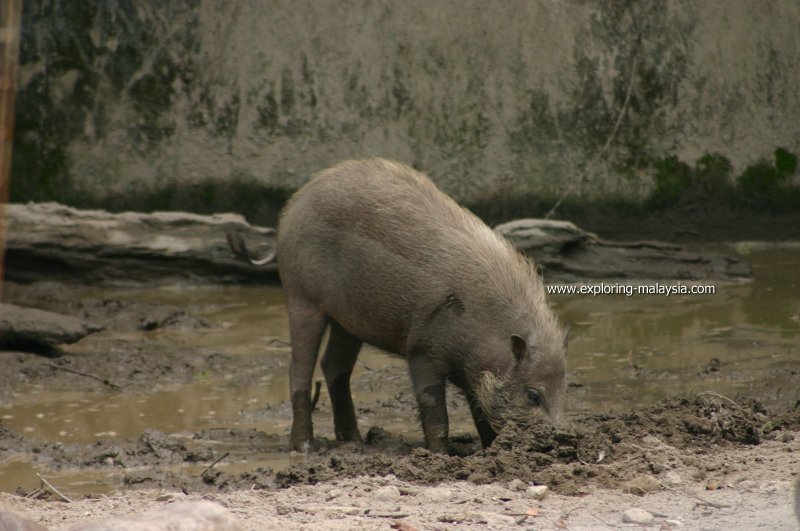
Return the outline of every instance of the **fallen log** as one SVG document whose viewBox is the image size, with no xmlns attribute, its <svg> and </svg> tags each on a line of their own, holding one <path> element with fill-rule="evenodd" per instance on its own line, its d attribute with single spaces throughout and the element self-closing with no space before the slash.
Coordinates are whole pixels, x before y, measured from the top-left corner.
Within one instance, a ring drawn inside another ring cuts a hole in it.
<svg viewBox="0 0 800 531">
<path fill-rule="evenodd" d="M 109 285 L 190 282 L 234 283 L 252 281 L 277 281 L 277 262 L 257 267 L 237 258 L 227 244 L 225 230 L 241 233 L 254 257 L 267 255 L 274 244 L 274 229 L 252 226 L 237 214 L 219 214 L 207 216 L 179 212 L 133 213 L 111 213 L 99 210 L 79 210 L 54 203 L 8 205 L 7 279 L 14 281 L 56 280 Z M 735 257 L 689 251 L 678 245 L 659 242 L 616 242 L 604 240 L 565 221 L 522 219 L 503 224 L 495 228 L 538 264 L 547 283 L 607 279 L 654 280 L 738 280 L 751 278 L 752 271 L 748 263 Z"/>
</svg>

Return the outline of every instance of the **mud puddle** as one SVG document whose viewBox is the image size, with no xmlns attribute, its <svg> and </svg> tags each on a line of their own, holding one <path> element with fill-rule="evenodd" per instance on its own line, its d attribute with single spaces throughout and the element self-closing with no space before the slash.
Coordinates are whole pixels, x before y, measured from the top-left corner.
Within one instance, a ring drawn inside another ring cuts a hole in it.
<svg viewBox="0 0 800 531">
<path fill-rule="evenodd" d="M 363 352 L 354 376 L 354 393 L 361 429 L 369 442 L 365 445 L 336 445 L 324 385 L 315 415 L 315 430 L 325 451 L 306 460 L 286 452 L 291 413 L 288 403 L 288 328 L 281 289 L 269 286 L 219 287 L 182 286 L 173 288 L 108 290 L 50 284 L 6 285 L 4 300 L 84 317 L 104 325 L 106 330 L 63 349 L 63 356 L 51 359 L 25 353 L 0 352 L 0 466 L 0 491 L 39 485 L 34 471 L 57 480 L 66 493 L 102 493 L 121 484 L 135 486 L 172 485 L 191 490 L 256 485 L 267 487 L 360 473 L 393 474 L 417 481 L 437 481 L 436 472 L 425 476 L 412 470 L 436 470 L 479 482 L 501 478 L 514 459 L 528 464 L 531 481 L 552 482 L 568 468 L 598 461 L 616 463 L 612 425 L 630 422 L 641 431 L 627 433 L 622 439 L 644 437 L 666 421 L 634 412 L 666 398 L 678 417 L 691 410 L 694 424 L 708 423 L 713 416 L 695 402 L 707 391 L 726 397 L 752 397 L 772 411 L 789 411 L 800 397 L 800 248 L 738 246 L 755 267 L 756 281 L 739 285 L 718 285 L 715 295 L 673 297 L 645 296 L 551 296 L 561 320 L 571 326 L 568 396 L 571 420 L 605 435 L 600 439 L 576 432 L 536 433 L 551 446 L 543 449 L 510 434 L 512 442 L 482 453 L 465 402 L 455 393 L 449 393 L 454 450 L 468 459 L 426 454 L 403 361 L 374 351 Z M 740 401 L 736 407 L 749 409 L 749 426 L 761 436 L 787 428 L 771 428 L 775 417 Z M 689 435 L 675 447 L 703 449 L 704 440 Z M 119 391 L 78 373 L 88 374 L 121 386 Z M 205 474 L 207 466 L 223 457 Z"/>
</svg>

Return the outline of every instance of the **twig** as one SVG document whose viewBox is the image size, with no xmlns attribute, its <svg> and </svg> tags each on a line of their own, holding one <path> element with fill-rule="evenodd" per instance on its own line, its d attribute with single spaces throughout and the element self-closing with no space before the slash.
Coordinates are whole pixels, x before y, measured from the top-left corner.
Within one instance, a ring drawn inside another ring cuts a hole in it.
<svg viewBox="0 0 800 531">
<path fill-rule="evenodd" d="M 108 379 L 104 379 L 94 375 L 65 367 L 51 363 L 46 365 L 50 366 L 49 367 L 71 373 L 93 379 L 98 381 L 114 389 L 122 389 L 122 387 L 109 381 Z"/>
<path fill-rule="evenodd" d="M 589 168 L 593 167 L 595 162 L 608 150 L 616 135 L 619 127 L 628 107 L 631 94 L 633 81 L 636 71 L 638 56 L 634 55 L 624 102 L 611 133 L 603 146 L 588 162 L 576 181 L 582 180 L 587 174 Z M 544 216 L 545 219 L 550 219 L 555 213 L 558 208 L 569 193 L 571 193 L 575 185 L 574 184 L 567 187 L 555 204 Z"/>
<path fill-rule="evenodd" d="M 713 391 L 705 391 L 698 394 L 697 397 L 711 396 L 715 398 L 724 400 L 734 406 L 739 407 L 737 403 L 733 400 L 729 398 L 717 393 Z"/>
<path fill-rule="evenodd" d="M 315 388 L 312 399 L 311 400 L 311 409 L 312 411 L 316 409 L 316 406 L 320 396 L 321 386 L 321 380 L 317 380 L 315 383 Z"/>
<path fill-rule="evenodd" d="M 732 506 L 728 504 L 723 504 L 709 501 L 699 496 L 692 493 L 687 490 L 682 490 L 683 493 L 697 500 L 696 505 L 700 505 L 719 509 L 728 508 Z"/>
<path fill-rule="evenodd" d="M 43 477 L 40 474 L 36 473 L 36 475 L 41 481 L 47 487 L 64 501 L 68 503 L 73 503 L 71 499 L 68 498 Z"/>
<path fill-rule="evenodd" d="M 37 488 L 25 495 L 25 498 L 34 499 L 39 499 L 39 498 L 45 491 L 40 488 Z"/>
<path fill-rule="evenodd" d="M 364 515 L 368 517 L 381 518 L 406 518 L 410 516 L 410 513 L 377 513 L 369 512 Z"/>
<path fill-rule="evenodd" d="M 226 452 L 207 467 L 200 475 L 201 477 L 205 475 L 208 472 L 217 464 L 224 459 L 230 455 L 230 452 Z"/>
</svg>

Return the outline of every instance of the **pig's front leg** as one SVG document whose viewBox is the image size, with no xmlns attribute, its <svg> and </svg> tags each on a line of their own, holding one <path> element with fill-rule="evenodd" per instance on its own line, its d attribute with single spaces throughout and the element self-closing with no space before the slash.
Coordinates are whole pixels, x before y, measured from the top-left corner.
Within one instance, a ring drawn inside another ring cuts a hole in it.
<svg viewBox="0 0 800 531">
<path fill-rule="evenodd" d="M 423 429 L 428 449 L 433 452 L 448 453 L 448 437 L 449 425 L 445 399 L 446 377 L 438 371 L 436 366 L 422 352 L 414 352 L 409 357 L 409 368 L 413 389 L 418 405 Z"/>
</svg>

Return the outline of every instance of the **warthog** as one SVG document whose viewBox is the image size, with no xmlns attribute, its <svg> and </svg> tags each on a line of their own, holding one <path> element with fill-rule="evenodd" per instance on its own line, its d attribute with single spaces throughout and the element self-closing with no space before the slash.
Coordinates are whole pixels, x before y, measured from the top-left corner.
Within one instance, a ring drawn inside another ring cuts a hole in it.
<svg viewBox="0 0 800 531">
<path fill-rule="evenodd" d="M 346 161 L 319 173 L 292 197 L 280 216 L 276 247 L 279 271 L 287 299 L 292 350 L 290 380 L 293 421 L 290 446 L 299 451 L 313 444 L 311 385 L 321 340 L 327 326 L 331 334 L 321 362 L 332 404 L 336 439 L 354 441 L 361 440 L 350 390 L 350 377 L 363 342 L 406 359 L 427 445 L 432 452 L 448 450 L 448 415 L 444 398 L 447 379 L 465 392 L 482 445 L 490 446 L 500 428 L 509 421 L 524 425 L 542 410 L 553 418 L 560 416 L 565 388 L 566 335 L 546 302 L 544 287 L 532 264 L 479 219 L 436 188 L 426 176 L 403 164 L 381 159 Z M 259 260 L 250 256 L 240 236 L 228 233 L 232 249 L 254 263 L 264 263 L 274 257 Z"/>
</svg>

